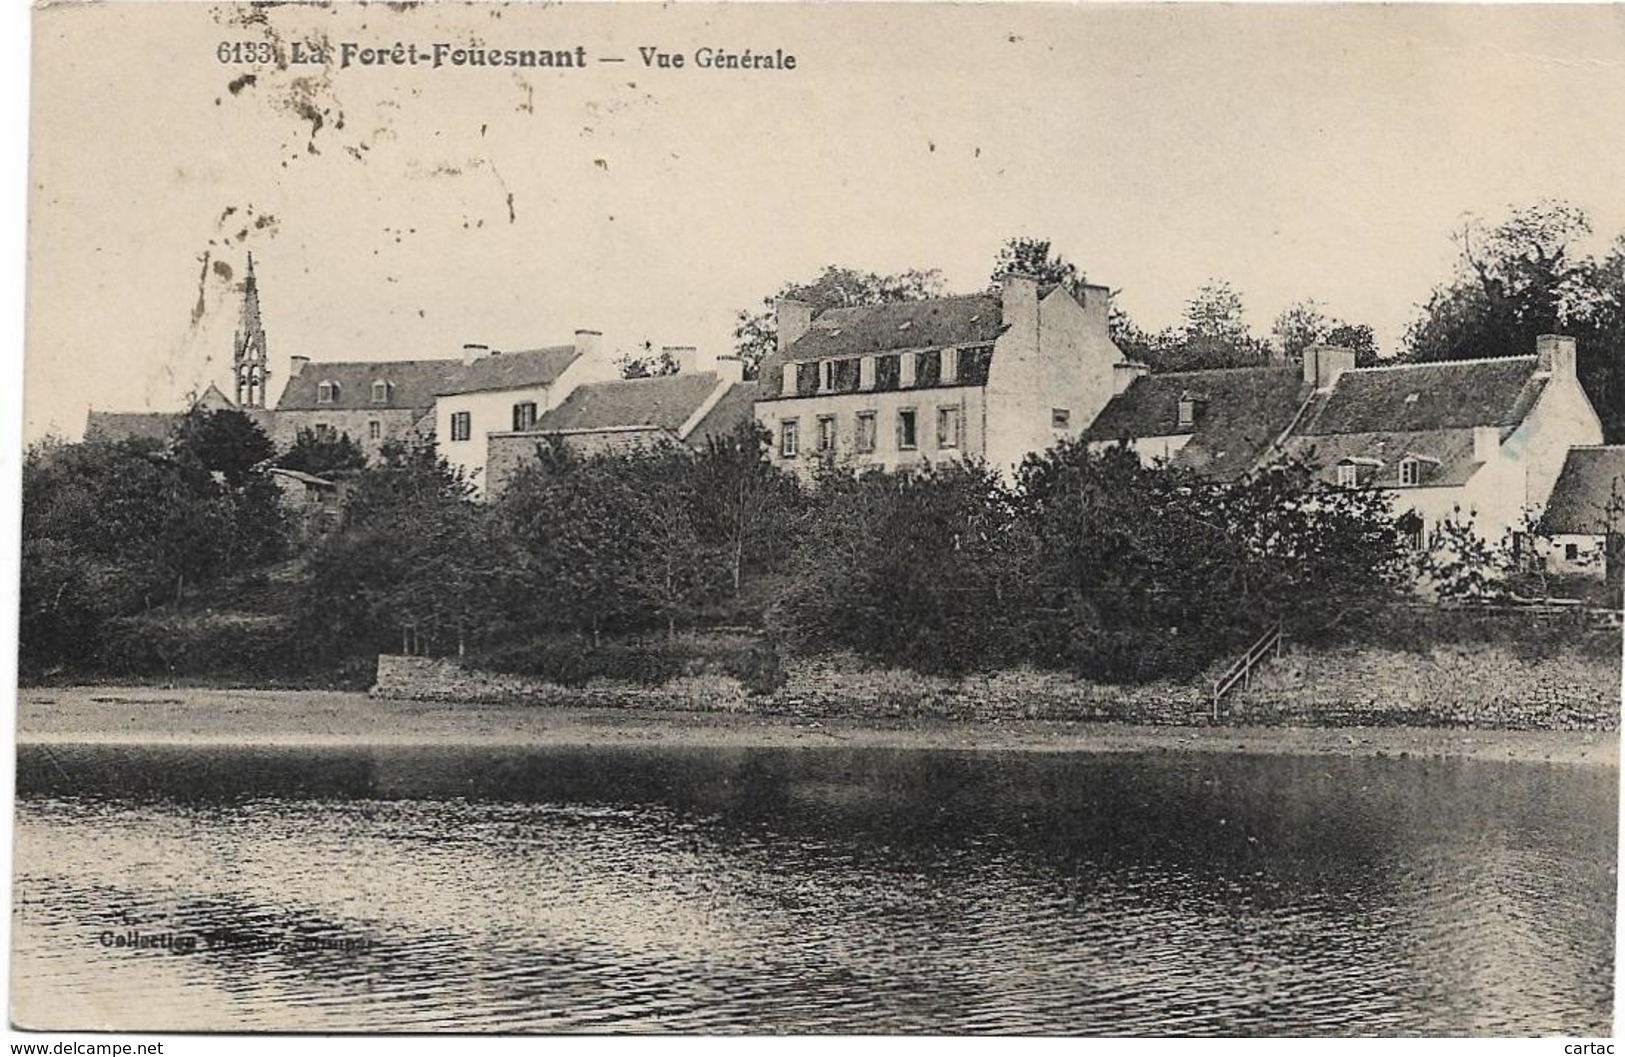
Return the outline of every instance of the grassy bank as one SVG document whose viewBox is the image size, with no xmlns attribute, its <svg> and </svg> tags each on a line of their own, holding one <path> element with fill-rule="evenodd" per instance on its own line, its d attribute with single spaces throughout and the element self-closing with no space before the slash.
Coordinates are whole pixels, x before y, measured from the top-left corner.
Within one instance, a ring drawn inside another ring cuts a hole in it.
<svg viewBox="0 0 1625 1057">
<path fill-rule="evenodd" d="M 1472 730 L 1429 728 L 1357 728 L 1144 726 L 1120 723 L 1029 720 L 971 722 L 932 717 L 816 719 L 743 713 L 650 711 L 637 708 L 538 708 L 519 705 L 461 704 L 384 700 L 346 692 L 165 689 L 146 687 L 60 687 L 22 690 L 18 708 L 18 744 L 82 743 L 308 747 L 353 745 L 630 746 L 713 748 L 853 747 L 857 748 L 1061 752 L 1199 752 L 1480 759 L 1617 767 L 1618 737 L 1613 732 Z"/>
</svg>

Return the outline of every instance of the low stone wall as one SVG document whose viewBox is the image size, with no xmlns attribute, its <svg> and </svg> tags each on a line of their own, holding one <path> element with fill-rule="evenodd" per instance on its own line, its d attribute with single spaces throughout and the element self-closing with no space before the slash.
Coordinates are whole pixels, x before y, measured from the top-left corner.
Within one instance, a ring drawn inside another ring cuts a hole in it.
<svg viewBox="0 0 1625 1057">
<path fill-rule="evenodd" d="M 452 660 L 380 656 L 375 697 L 452 702 L 508 703 L 566 707 L 613 707 L 675 711 L 732 711 L 814 718 L 942 718 L 990 722 L 1015 719 L 1098 720 L 1179 725 L 1210 722 L 1209 681 L 1116 686 L 1084 682 L 1062 674 L 1024 669 L 953 679 L 868 667 L 854 657 L 838 656 L 787 661 L 785 686 L 770 694 L 750 695 L 735 679 L 714 675 L 683 677 L 654 688 L 599 680 L 579 688 L 562 687 L 529 677 L 470 669 Z M 1261 669 L 1251 688 L 1226 699 L 1220 722 L 1245 725 L 1366 726 L 1370 725 L 1467 726 L 1488 729 L 1617 730 L 1619 725 L 1619 664 L 1569 651 L 1536 661 L 1524 660 L 1497 649 L 1439 649 L 1428 655 L 1366 649 L 1293 652 Z"/>
<path fill-rule="evenodd" d="M 1425 654 L 1373 649 L 1295 650 L 1261 669 L 1251 688 L 1235 697 L 1232 706 L 1238 719 L 1248 722 L 1312 722 L 1331 725 L 1381 723 L 1514 729 L 1617 730 L 1620 721 L 1621 671 L 1618 659 L 1609 660 L 1563 648 L 1538 659 L 1520 658 L 1498 647 L 1441 646 Z"/>
</svg>

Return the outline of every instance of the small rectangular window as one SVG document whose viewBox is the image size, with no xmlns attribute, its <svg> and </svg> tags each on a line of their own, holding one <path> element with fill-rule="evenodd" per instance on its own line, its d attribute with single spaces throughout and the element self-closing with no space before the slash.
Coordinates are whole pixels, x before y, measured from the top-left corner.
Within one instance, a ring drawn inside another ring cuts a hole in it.
<svg viewBox="0 0 1625 1057">
<path fill-rule="evenodd" d="M 834 361 L 824 360 L 818 362 L 818 391 L 823 392 L 829 392 L 833 387 Z"/>
<path fill-rule="evenodd" d="M 373 383 L 371 397 L 373 403 L 378 404 L 388 403 L 390 384 L 386 381 L 380 380 Z"/>
<path fill-rule="evenodd" d="M 1338 464 L 1337 471 L 1337 484 L 1341 487 L 1355 487 L 1358 483 L 1358 468 L 1356 464 L 1350 463 Z"/>
<path fill-rule="evenodd" d="M 1579 554 L 1579 548 L 1577 544 L 1573 543 L 1567 543 L 1564 548 L 1565 560 L 1572 562 L 1577 561 Z"/>
<path fill-rule="evenodd" d="M 938 409 L 937 426 L 937 439 L 939 449 L 948 449 L 959 448 L 961 441 L 961 422 L 960 409 L 956 407 L 944 407 Z"/>
<path fill-rule="evenodd" d="M 515 432 L 529 430 L 533 428 L 537 420 L 537 406 L 535 402 L 521 402 L 513 405 L 512 414 L 512 427 Z"/>
<path fill-rule="evenodd" d="M 1406 460 L 1401 462 L 1399 467 L 1400 485 L 1405 486 L 1414 486 L 1418 484 L 1419 478 L 1419 463 L 1415 460 Z"/>
<path fill-rule="evenodd" d="M 786 420 L 781 422 L 780 445 L 780 453 L 783 458 L 795 458 L 798 453 L 798 420 Z"/>
<path fill-rule="evenodd" d="M 381 439 L 382 431 L 381 422 L 377 420 L 371 420 L 368 424 L 368 438 L 375 441 Z"/>
<path fill-rule="evenodd" d="M 452 441 L 468 441 L 471 437 L 471 412 L 457 412 L 452 414 L 451 419 Z"/>
<path fill-rule="evenodd" d="M 1052 408 L 1052 429 L 1070 429 L 1070 410 L 1065 408 Z"/>
<path fill-rule="evenodd" d="M 817 450 L 821 453 L 826 453 L 834 451 L 836 447 L 836 416 L 820 416 L 817 421 Z"/>
<path fill-rule="evenodd" d="M 856 415 L 855 436 L 855 447 L 857 451 L 866 453 L 875 451 L 876 437 L 876 416 L 873 411 L 860 412 Z"/>
<path fill-rule="evenodd" d="M 318 384 L 317 403 L 326 405 L 335 403 L 339 388 L 338 384 L 330 381 L 325 381 Z"/>
<path fill-rule="evenodd" d="M 902 409 L 897 412 L 897 441 L 899 450 L 913 450 L 917 448 L 917 420 L 916 411 L 912 409 Z"/>
</svg>

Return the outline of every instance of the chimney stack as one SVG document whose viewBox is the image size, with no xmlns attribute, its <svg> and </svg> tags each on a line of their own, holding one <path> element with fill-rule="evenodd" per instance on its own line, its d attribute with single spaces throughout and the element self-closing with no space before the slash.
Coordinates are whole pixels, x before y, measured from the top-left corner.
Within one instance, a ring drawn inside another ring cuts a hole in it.
<svg viewBox="0 0 1625 1057">
<path fill-rule="evenodd" d="M 1033 277 L 1019 273 L 1012 272 L 1004 275 L 1000 280 L 1003 321 L 1006 327 L 1014 329 L 1019 328 L 1035 333 L 1037 328 L 1037 282 Z"/>
<path fill-rule="evenodd" d="M 304 369 L 309 365 L 311 361 L 310 357 L 296 355 L 290 357 L 290 370 L 289 374 L 290 380 L 299 376 Z"/>
<path fill-rule="evenodd" d="M 1149 373 L 1149 367 L 1144 364 L 1131 361 L 1125 359 L 1113 365 L 1113 391 L 1114 395 L 1123 393 L 1132 385 L 1135 380 Z"/>
<path fill-rule="evenodd" d="M 602 333 L 595 330 L 577 328 L 574 334 L 574 347 L 581 356 L 588 359 L 595 359 L 600 356 L 602 349 Z"/>
<path fill-rule="evenodd" d="M 678 366 L 678 373 L 686 375 L 693 375 L 709 368 L 701 365 L 698 349 L 693 346 L 662 346 L 662 354 L 675 362 Z"/>
<path fill-rule="evenodd" d="M 1577 342 L 1573 337 L 1550 334 L 1536 336 L 1536 349 L 1538 366 L 1549 372 L 1554 379 L 1577 380 Z"/>
<path fill-rule="evenodd" d="M 1334 346 L 1315 344 L 1305 349 L 1303 355 L 1303 380 L 1312 384 L 1317 391 L 1326 391 L 1333 387 L 1341 374 L 1355 368 L 1355 353 L 1350 349 Z"/>
<path fill-rule="evenodd" d="M 779 299 L 775 304 L 777 339 L 777 351 L 782 353 L 810 330 L 812 318 L 812 306 L 802 301 L 791 299 Z"/>
<path fill-rule="evenodd" d="M 477 343 L 464 343 L 462 357 L 463 366 L 469 366 L 491 353 L 488 345 Z"/>
<path fill-rule="evenodd" d="M 1083 286 L 1080 305 L 1084 310 L 1088 326 L 1100 336 L 1109 338 L 1110 296 L 1110 288 L 1102 285 L 1087 284 Z"/>
<path fill-rule="evenodd" d="M 722 382 L 736 384 L 743 382 L 743 361 L 740 357 L 733 355 L 723 355 L 715 358 L 715 370 Z"/>
</svg>

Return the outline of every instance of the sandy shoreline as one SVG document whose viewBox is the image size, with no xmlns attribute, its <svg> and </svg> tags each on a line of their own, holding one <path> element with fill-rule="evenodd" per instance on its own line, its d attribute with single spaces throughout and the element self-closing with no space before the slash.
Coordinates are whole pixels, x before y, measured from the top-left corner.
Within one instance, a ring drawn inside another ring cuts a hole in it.
<svg viewBox="0 0 1625 1057">
<path fill-rule="evenodd" d="M 1617 768 L 1617 733 L 1386 727 L 1355 728 L 1148 726 L 1101 722 L 1014 721 L 974 723 L 939 720 L 809 720 L 744 713 L 681 713 L 604 708 L 561 708 L 385 701 L 344 692 L 176 689 L 144 687 L 52 687 L 19 690 L 17 744 L 61 744 L 313 747 L 437 745 L 460 746 L 618 746 L 754 748 L 821 747 L 1054 752 L 1191 752 L 1443 758 L 1555 762 Z"/>
</svg>

